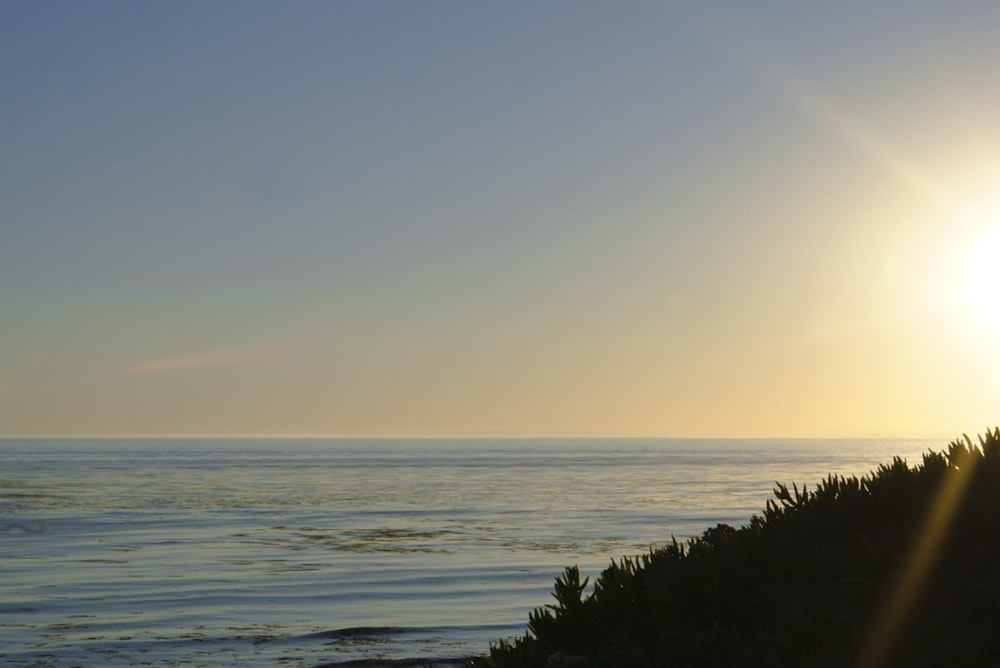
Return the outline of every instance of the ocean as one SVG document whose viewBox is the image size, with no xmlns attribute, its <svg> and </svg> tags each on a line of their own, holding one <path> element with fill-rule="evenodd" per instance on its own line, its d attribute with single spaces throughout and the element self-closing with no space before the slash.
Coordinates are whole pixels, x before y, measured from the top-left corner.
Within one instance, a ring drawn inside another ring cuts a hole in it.
<svg viewBox="0 0 1000 668">
<path fill-rule="evenodd" d="M 0 440 L 0 666 L 219 666 L 308 668 L 369 660 L 443 661 L 487 653 L 490 643 L 524 633 L 530 610 L 551 602 L 553 578 L 574 563 L 593 579 L 614 558 L 642 554 L 675 538 L 683 540 L 721 522 L 739 526 L 762 511 L 776 482 L 814 485 L 830 473 L 862 475 L 898 455 L 915 464 L 928 449 L 943 450 L 947 441 L 909 440 L 541 438 L 415 439 L 10 439 Z"/>
</svg>

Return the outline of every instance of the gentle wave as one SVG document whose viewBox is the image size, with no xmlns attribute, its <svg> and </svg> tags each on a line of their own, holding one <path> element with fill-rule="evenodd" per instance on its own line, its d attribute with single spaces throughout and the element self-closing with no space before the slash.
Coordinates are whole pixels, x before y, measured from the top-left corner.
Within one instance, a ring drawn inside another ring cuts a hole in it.
<svg viewBox="0 0 1000 668">
<path fill-rule="evenodd" d="M 205 440 L 152 439 L 146 440 L 0 440 L 0 602 L 1 665 L 67 667 L 76 665 L 281 666 L 422 665 L 485 653 L 491 641 L 523 633 L 529 610 L 550 602 L 552 582 L 565 565 L 578 564 L 592 578 L 613 558 L 643 553 L 676 537 L 681 540 L 718 523 L 742 524 L 762 509 L 776 481 L 814 483 L 829 473 L 862 474 L 897 454 L 913 459 L 937 443 L 914 441 L 811 441 L 610 439 L 514 440 Z"/>
</svg>

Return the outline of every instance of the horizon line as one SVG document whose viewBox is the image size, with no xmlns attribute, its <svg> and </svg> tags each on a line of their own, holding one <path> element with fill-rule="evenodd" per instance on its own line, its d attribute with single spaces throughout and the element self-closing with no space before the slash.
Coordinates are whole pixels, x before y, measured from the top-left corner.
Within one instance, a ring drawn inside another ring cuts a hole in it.
<svg viewBox="0 0 1000 668">
<path fill-rule="evenodd" d="M 634 439 L 771 440 L 829 439 L 834 440 L 873 439 L 932 440 L 943 438 L 956 438 L 969 432 L 949 437 L 938 434 L 926 435 L 906 435 L 879 433 L 843 434 L 740 435 L 703 433 L 693 434 L 552 431 L 548 432 L 477 431 L 473 432 L 450 432 L 407 434 L 391 433 L 324 433 L 320 432 L 224 433 L 171 432 L 167 433 L 140 432 L 128 433 L 0 433 L 0 440 L 27 439 L 31 440 L 52 439 L 80 440 L 101 439 L 117 440 L 126 439 L 236 439 L 339 440 L 357 439 L 364 440 L 493 439 L 607 439 L 611 438 Z"/>
</svg>

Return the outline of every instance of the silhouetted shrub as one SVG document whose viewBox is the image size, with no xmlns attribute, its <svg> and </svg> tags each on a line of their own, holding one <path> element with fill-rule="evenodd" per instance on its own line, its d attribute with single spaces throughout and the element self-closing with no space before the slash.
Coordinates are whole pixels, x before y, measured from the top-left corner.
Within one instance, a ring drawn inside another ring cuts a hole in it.
<svg viewBox="0 0 1000 668">
<path fill-rule="evenodd" d="M 576 566 L 569 568 L 555 581 L 555 604 L 531 612 L 526 636 L 492 646 L 490 656 L 473 662 L 476 667 L 583 666 L 985 666 L 1000 665 L 1000 427 L 972 442 L 967 436 L 951 443 L 943 453 L 927 452 L 921 464 L 911 467 L 898 457 L 863 478 L 829 476 L 812 490 L 778 483 L 764 510 L 739 529 L 719 524 L 684 545 L 675 541 L 646 555 L 614 561 L 594 582 L 589 596 Z"/>
</svg>

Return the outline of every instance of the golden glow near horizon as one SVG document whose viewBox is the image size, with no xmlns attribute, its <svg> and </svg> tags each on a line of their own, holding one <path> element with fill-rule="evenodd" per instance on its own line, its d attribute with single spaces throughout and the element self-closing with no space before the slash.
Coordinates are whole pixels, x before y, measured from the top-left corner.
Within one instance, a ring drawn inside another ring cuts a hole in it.
<svg viewBox="0 0 1000 668">
<path fill-rule="evenodd" d="M 0 62 L 22 64 L 4 71 L 4 87 L 19 104 L 4 110 L 6 177 L 0 184 L 0 433 L 646 434 L 688 436 L 931 436 L 948 438 L 1000 422 L 1000 261 L 1000 124 L 996 120 L 994 17 L 908 6 L 736 10 L 575 7 L 571 23 L 557 6 L 411 8 L 368 5 L 258 6 L 221 2 L 204 9 L 196 32 L 186 10 L 165 5 L 132 12 L 64 8 L 57 40 L 50 8 L 25 4 L 0 27 Z"/>
</svg>

